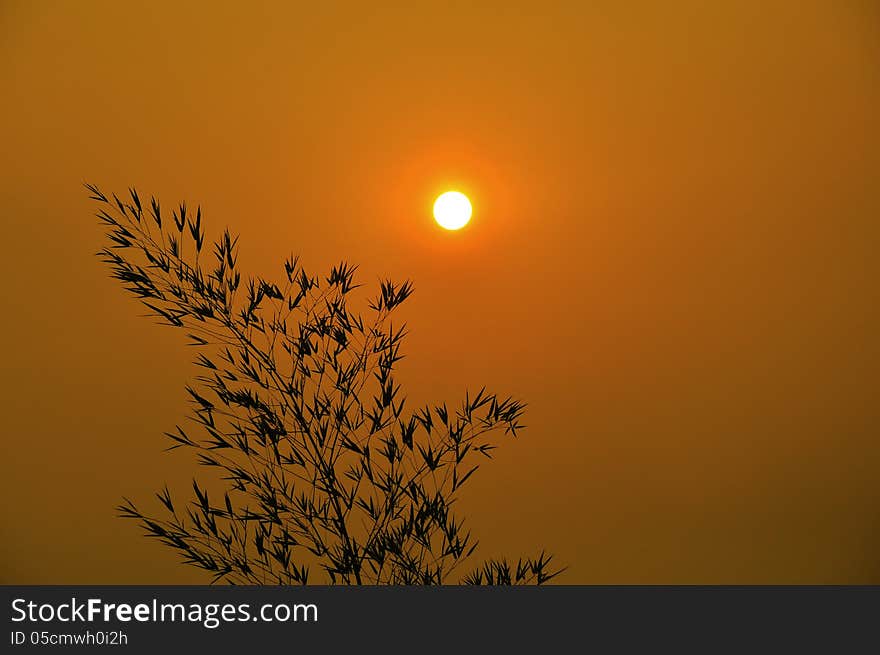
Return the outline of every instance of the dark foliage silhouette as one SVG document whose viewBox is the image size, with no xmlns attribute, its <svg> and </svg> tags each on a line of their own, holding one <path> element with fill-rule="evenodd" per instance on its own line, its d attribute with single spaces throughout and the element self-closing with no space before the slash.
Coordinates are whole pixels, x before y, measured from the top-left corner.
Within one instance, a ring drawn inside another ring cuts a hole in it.
<svg viewBox="0 0 880 655">
<path fill-rule="evenodd" d="M 285 280 L 281 286 L 261 278 L 243 279 L 237 267 L 237 239 L 226 230 L 214 244 L 206 244 L 200 207 L 193 212 L 183 204 L 173 210 L 169 221 L 154 197 L 146 208 L 133 188 L 124 201 L 86 184 L 111 243 L 98 254 L 122 285 L 166 324 L 183 329 L 198 352 L 195 361 L 203 371 L 186 390 L 192 400 L 191 428 L 179 426 L 168 434 L 172 448 L 191 449 L 201 464 L 220 473 L 224 493 L 209 496 L 208 485 L 192 481 L 192 497 L 184 504 L 173 498 L 167 486 L 158 493 L 160 516 L 149 515 L 128 499 L 118 507 L 121 516 L 137 520 L 148 535 L 181 553 L 184 562 L 212 573 L 212 580 L 240 584 L 304 584 L 315 579 L 335 584 L 542 584 L 555 576 L 550 556 L 484 562 L 468 573 L 461 571 L 478 544 L 452 510 L 457 493 L 505 434 L 517 435 L 525 404 L 481 390 L 453 410 L 442 404 L 409 412 L 393 373 L 406 330 L 392 321 L 393 312 L 412 294 L 412 283 L 383 281 L 364 315 L 350 310 L 356 268 L 342 262 L 323 279 L 306 274 L 295 257 L 284 262 Z"/>
</svg>

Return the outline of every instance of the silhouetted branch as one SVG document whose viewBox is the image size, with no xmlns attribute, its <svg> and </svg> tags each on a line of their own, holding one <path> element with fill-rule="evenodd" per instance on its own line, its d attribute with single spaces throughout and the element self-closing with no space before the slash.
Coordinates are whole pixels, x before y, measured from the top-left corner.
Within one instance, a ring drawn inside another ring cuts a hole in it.
<svg viewBox="0 0 880 655">
<path fill-rule="evenodd" d="M 133 188 L 124 200 L 87 184 L 110 243 L 98 253 L 116 279 L 161 322 L 182 329 L 197 352 L 195 362 L 203 372 L 187 387 L 195 430 L 180 425 L 168 434 L 171 449 L 190 448 L 201 464 L 218 470 L 227 486 L 219 503 L 193 480 L 192 498 L 181 505 L 165 487 L 158 495 L 164 518 L 147 515 L 128 499 L 118 509 L 120 516 L 138 521 L 149 536 L 178 551 L 186 563 L 210 571 L 213 581 L 252 584 L 307 584 L 312 566 L 320 567 L 329 582 L 347 584 L 441 584 L 473 553 L 478 543 L 451 510 L 457 493 L 505 434 L 516 435 L 526 405 L 482 390 L 452 411 L 445 404 L 408 411 L 394 373 L 406 327 L 392 324 L 392 315 L 414 290 L 411 282 L 383 281 L 366 317 L 348 308 L 349 295 L 360 286 L 354 280 L 356 269 L 343 261 L 322 278 L 310 276 L 293 256 L 284 263 L 284 283 L 243 276 L 238 269 L 237 238 L 226 231 L 212 245 L 206 242 L 201 209 L 178 205 L 168 218 L 154 197 L 147 208 Z M 541 584 L 556 576 L 543 552 L 537 560 L 489 561 L 463 578 L 469 584 Z"/>
</svg>

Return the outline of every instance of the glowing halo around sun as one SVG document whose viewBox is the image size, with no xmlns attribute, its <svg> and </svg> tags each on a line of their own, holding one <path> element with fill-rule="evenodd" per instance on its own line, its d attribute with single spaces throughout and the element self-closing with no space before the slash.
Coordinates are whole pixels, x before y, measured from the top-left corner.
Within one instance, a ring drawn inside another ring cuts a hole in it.
<svg viewBox="0 0 880 655">
<path fill-rule="evenodd" d="M 449 191 L 440 195 L 436 200 L 433 207 L 433 214 L 436 221 L 440 226 L 448 230 L 458 230 L 464 227 L 470 220 L 472 213 L 472 206 L 466 195 L 456 191 Z"/>
</svg>

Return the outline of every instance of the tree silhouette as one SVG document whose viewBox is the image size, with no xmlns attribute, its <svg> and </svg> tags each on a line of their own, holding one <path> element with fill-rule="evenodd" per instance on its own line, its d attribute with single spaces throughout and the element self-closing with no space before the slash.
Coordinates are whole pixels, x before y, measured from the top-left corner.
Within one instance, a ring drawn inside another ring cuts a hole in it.
<svg viewBox="0 0 880 655">
<path fill-rule="evenodd" d="M 294 257 L 284 263 L 286 281 L 281 286 L 261 278 L 243 279 L 237 267 L 237 239 L 227 231 L 207 249 L 200 208 L 176 207 L 167 223 L 155 197 L 146 209 L 134 188 L 125 201 L 86 184 L 111 243 L 98 253 L 122 285 L 166 324 L 183 329 L 198 352 L 195 362 L 204 370 L 186 390 L 192 400 L 191 430 L 180 426 L 168 434 L 172 448 L 192 449 L 201 464 L 220 472 L 225 491 L 211 499 L 207 487 L 193 480 L 193 496 L 184 505 L 174 500 L 166 485 L 158 494 L 161 517 L 145 514 L 129 499 L 117 508 L 122 517 L 138 520 L 148 535 L 181 553 L 184 562 L 209 571 L 214 581 L 238 584 L 306 584 L 315 568 L 332 584 L 439 584 L 451 581 L 472 584 L 541 584 L 556 576 L 545 553 L 513 562 L 490 560 L 463 575 L 460 567 L 473 554 L 478 543 L 451 510 L 458 491 L 490 455 L 501 434 L 517 435 L 525 404 L 481 390 L 453 410 L 442 404 L 409 412 L 393 373 L 406 329 L 391 322 L 395 309 L 412 294 L 412 283 L 383 281 L 365 316 L 348 309 L 356 268 L 341 262 L 322 280 L 306 273 Z"/>
</svg>

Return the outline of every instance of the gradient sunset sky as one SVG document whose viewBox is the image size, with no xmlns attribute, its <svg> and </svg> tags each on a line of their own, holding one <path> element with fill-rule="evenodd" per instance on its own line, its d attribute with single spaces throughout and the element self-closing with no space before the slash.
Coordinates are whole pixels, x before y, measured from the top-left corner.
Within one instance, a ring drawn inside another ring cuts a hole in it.
<svg viewBox="0 0 880 655">
<path fill-rule="evenodd" d="M 163 435 L 188 411 L 183 386 L 194 371 L 182 335 L 142 318 L 143 308 L 122 293 L 93 254 L 103 243 L 83 182 L 202 207 L 209 239 L 227 226 L 241 235 L 241 269 L 278 279 L 286 255 L 298 252 L 311 272 L 323 272 L 342 259 L 360 265 L 360 282 L 412 278 L 416 292 L 401 310 L 410 328 L 399 376 L 413 403 L 456 401 L 480 386 L 527 401 L 526 429 L 474 477 L 460 504 L 485 556 L 550 551 L 568 568 L 560 583 L 880 583 L 880 7 L 873 1 L 296 3 L 32 2 L 0 1 L 0 205 L 3 211 L 3 454 L 0 466 L 3 583 L 193 583 L 207 581 L 112 510 L 123 495 L 144 500 L 164 482 L 184 489 L 195 470 L 188 458 L 166 453 Z M 461 232 L 443 232 L 430 218 L 433 199 L 448 188 L 470 195 L 473 221 Z"/>
</svg>

